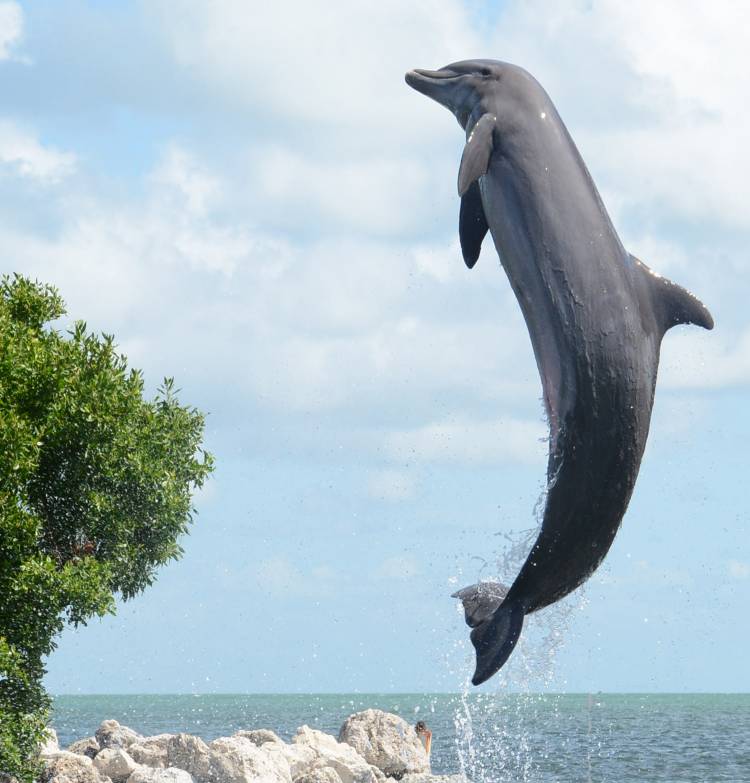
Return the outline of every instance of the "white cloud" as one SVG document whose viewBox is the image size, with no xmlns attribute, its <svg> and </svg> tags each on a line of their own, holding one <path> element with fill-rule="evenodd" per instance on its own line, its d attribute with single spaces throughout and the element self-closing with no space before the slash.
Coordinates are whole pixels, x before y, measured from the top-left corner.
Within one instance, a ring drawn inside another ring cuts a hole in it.
<svg viewBox="0 0 750 783">
<path fill-rule="evenodd" d="M 441 421 L 415 429 L 392 433 L 386 439 L 386 451 L 393 459 L 402 461 L 407 460 L 489 464 L 507 462 L 517 462 L 537 464 L 543 461 L 546 454 L 548 429 L 545 423 L 508 418 L 479 421 L 467 417 Z"/>
<path fill-rule="evenodd" d="M 72 315 L 104 324 L 102 329 L 143 319 L 151 322 L 150 334 L 159 335 L 154 322 L 167 318 L 186 319 L 179 306 L 170 313 L 165 311 L 165 295 L 184 288 L 201 287 L 204 274 L 229 277 L 244 260 L 262 258 L 271 244 L 261 236 L 252 236 L 242 227 L 232 225 L 211 210 L 221 186 L 182 150 L 170 147 L 149 178 L 145 199 L 140 202 L 104 198 L 93 194 L 79 182 L 55 202 L 61 227 L 55 234 L 29 234 L 21 229 L 7 230 L 2 241 L 22 271 L 58 285 Z M 120 334 L 124 340 L 146 348 L 138 331 L 131 328 Z M 51 163 L 34 174 L 50 176 L 55 168 Z M 259 260 L 256 267 L 265 270 L 265 264 Z"/>
<path fill-rule="evenodd" d="M 214 476 L 210 476 L 200 488 L 195 489 L 192 496 L 192 504 L 200 511 L 210 506 L 212 502 L 216 499 L 218 492 L 218 481 Z"/>
<path fill-rule="evenodd" d="M 704 397 L 695 395 L 690 396 L 667 394 L 657 394 L 657 399 L 655 410 L 658 411 L 660 432 L 664 435 L 673 438 L 679 437 L 696 431 L 698 425 L 705 417 L 710 408 L 710 404 Z"/>
<path fill-rule="evenodd" d="M 665 388 L 693 388 L 713 389 L 731 386 L 745 385 L 750 383 L 750 327 L 736 336 L 711 333 L 707 334 L 697 330 L 687 329 L 669 333 L 662 347 L 661 364 L 661 382 Z"/>
<path fill-rule="evenodd" d="M 0 120 L 0 174 L 4 168 L 20 176 L 45 184 L 56 184 L 73 172 L 76 161 L 75 155 L 42 145 L 34 135 L 22 129 L 14 123 L 7 120 Z M 0 13 L 0 28 L 3 22 Z"/>
<path fill-rule="evenodd" d="M 420 245 L 414 248 L 413 253 L 416 266 L 420 272 L 429 276 L 441 283 L 453 283 L 461 279 L 465 273 L 459 241 L 457 235 L 453 241 L 439 246 L 431 245 Z"/>
<path fill-rule="evenodd" d="M 368 494 L 373 498 L 396 502 L 407 500 L 414 496 L 416 483 L 412 476 L 402 471 L 391 469 L 373 471 L 369 477 L 367 485 Z"/>
<path fill-rule="evenodd" d="M 171 366 L 179 377 L 183 367 L 197 365 L 206 379 L 232 378 L 224 393 L 285 410 L 335 409 L 344 406 L 397 403 L 402 409 L 438 389 L 478 399 L 537 399 L 539 382 L 519 313 L 511 311 L 515 320 L 503 316 L 504 303 L 513 299 L 499 272 L 491 266 L 468 275 L 454 246 L 397 244 L 387 241 L 327 237 L 302 242 L 271 234 L 238 221 L 226 209 L 233 195 L 225 177 L 182 146 L 168 145 L 146 180 L 140 201 L 103 198 L 88 191 L 85 180 L 76 180 L 60 200 L 51 199 L 61 228 L 53 234 L 30 233 L 23 227 L 5 229 L 2 243 L 20 270 L 59 286 L 73 317 L 84 317 L 96 328 L 115 333 L 133 364 L 149 367 Z M 491 282 L 487 297 L 490 305 L 483 314 L 470 305 L 483 278 Z M 452 265 L 464 274 L 455 278 L 431 265 L 434 261 L 445 271 Z M 495 305 L 496 288 L 504 291 Z"/>
<path fill-rule="evenodd" d="M 300 1 L 249 8 L 243 0 L 219 0 L 211 4 L 195 1 L 182 3 L 178 15 L 170 2 L 151 3 L 149 11 L 155 15 L 178 63 L 195 78 L 204 80 L 236 104 L 245 105 L 256 115 L 260 106 L 265 117 L 316 125 L 338 135 L 343 130 L 350 148 L 360 148 L 365 141 L 360 134 L 386 133 L 391 139 L 415 135 L 412 120 L 422 109 L 402 80 L 405 71 L 415 66 L 428 67 L 436 60 L 449 61 L 477 48 L 478 42 L 463 4 L 453 0 L 407 3 L 389 0 L 377 3 L 336 0 L 327 4 L 324 15 L 316 5 Z"/>
<path fill-rule="evenodd" d="M 445 139 L 458 158 L 461 134 L 439 108 L 413 94 L 402 83 L 403 70 L 414 65 L 432 66 L 488 48 L 528 66 L 572 114 L 576 137 L 597 173 L 615 213 L 637 208 L 658 215 L 704 216 L 743 223 L 747 203 L 739 192 L 750 120 L 738 69 L 714 91 L 729 64 L 704 53 L 694 63 L 692 50 L 705 51 L 704 29 L 711 30 L 711 40 L 731 40 L 727 49 L 735 59 L 744 49 L 743 27 L 729 14 L 697 4 L 661 4 L 658 15 L 641 2 L 624 9 L 615 2 L 575 3 L 551 8 L 540 2 L 509 4 L 483 46 L 461 5 L 447 2 L 433 7 L 347 7 L 325 24 L 306 5 L 294 5 L 295 25 L 285 24 L 289 6 L 249 16 L 240 2 L 225 0 L 214 5 L 188 4 L 179 21 L 170 12 L 164 32 L 179 63 L 224 93 L 234 108 L 263 106 L 265 118 L 276 118 L 272 144 L 253 144 L 246 160 L 254 195 L 263 215 L 282 233 L 314 229 L 327 238 L 307 250 L 317 263 L 300 265 L 297 251 L 289 246 L 274 290 L 265 297 L 266 324 L 289 329 L 262 357 L 271 372 L 255 380 L 259 394 L 295 408 L 340 406 L 357 395 L 375 377 L 403 378 L 411 362 L 411 378 L 483 378 L 480 345 L 469 358 L 456 337 L 465 333 L 454 317 L 441 324 L 421 313 L 408 319 L 396 308 L 407 269 L 452 286 L 463 272 L 453 230 L 440 229 L 453 238 L 452 245 L 415 247 L 407 264 L 392 245 L 363 245 L 362 234 L 384 237 L 419 228 L 433 232 L 435 224 L 418 213 L 435 203 L 433 138 Z M 646 262 L 685 285 L 712 273 L 691 269 L 692 257 L 679 242 L 658 236 L 653 226 L 646 226 L 628 242 Z M 695 386 L 692 360 L 681 369 L 663 372 L 669 386 Z M 373 32 L 386 23 L 390 30 L 387 50 L 370 46 Z M 300 143 L 299 122 L 314 130 L 314 143 Z M 452 180 L 438 209 L 441 215 L 449 211 Z M 512 339 L 526 351 L 529 347 L 517 329 Z M 503 382 L 495 372 L 486 388 L 498 388 Z M 653 43 L 676 28 L 663 49 Z M 437 351 L 429 331 L 446 339 Z M 414 343 L 398 336 L 414 332 Z M 254 75 L 240 83 L 237 73 Z M 329 239 L 336 233 L 353 239 Z"/>
<path fill-rule="evenodd" d="M 19 3 L 12 0 L 6 0 L 0 3 L 0 61 L 10 59 L 13 54 L 13 50 L 16 44 L 21 40 L 23 32 L 23 13 Z"/>
<path fill-rule="evenodd" d="M 618 576 L 613 576 L 609 566 L 605 566 L 599 570 L 593 578 L 600 584 L 613 585 L 623 587 L 633 585 L 642 585 L 682 587 L 694 585 L 695 580 L 691 572 L 687 569 L 674 569 L 666 568 L 661 565 L 654 565 L 647 560 L 639 559 L 631 562 L 628 568 L 620 567 Z"/>
<path fill-rule="evenodd" d="M 178 208 L 184 208 L 192 219 L 205 217 L 221 198 L 221 188 L 218 178 L 201 165 L 183 148 L 175 144 L 169 144 L 164 155 L 151 176 L 151 181 L 162 188 L 166 198 L 172 195 Z"/>
<path fill-rule="evenodd" d="M 728 561 L 728 573 L 731 578 L 738 580 L 745 580 L 750 578 L 750 564 L 741 561 L 733 560 Z"/>
<path fill-rule="evenodd" d="M 408 581 L 420 575 L 421 573 L 421 567 L 415 558 L 409 555 L 397 555 L 385 559 L 376 569 L 374 573 L 375 579 L 386 581 Z"/>
<path fill-rule="evenodd" d="M 687 268 L 689 264 L 684 248 L 672 240 L 665 239 L 651 234 L 642 234 L 631 238 L 627 243 L 630 252 L 642 261 L 654 271 L 661 275 L 669 277 L 675 276 L 675 282 L 679 282 L 680 273 Z"/>
<path fill-rule="evenodd" d="M 186 301 L 179 301 L 179 292 L 197 283 L 202 273 L 230 269 L 246 254 L 249 245 L 229 228 L 192 223 L 181 214 L 149 209 L 150 204 L 143 210 L 124 207 L 118 215 L 95 206 L 66 224 L 60 236 L 48 237 L 29 236 L 22 233 L 7 233 L 2 241 L 22 272 L 57 285 L 68 305 L 68 310 L 73 318 L 84 317 L 99 329 L 112 332 L 135 349 L 166 356 L 187 348 L 199 325 L 194 320 L 200 313 L 188 312 L 187 307 L 196 294 L 190 295 Z M 185 274 L 191 271 L 196 274 L 192 279 Z M 178 343 L 174 341 L 175 332 L 180 335 Z"/>
<path fill-rule="evenodd" d="M 336 224 L 342 232 L 358 234 L 364 232 L 392 236 L 413 227 L 414 214 L 429 181 L 429 174 L 420 164 L 404 156 L 402 151 L 385 148 L 377 155 L 342 155 L 339 149 L 334 159 L 322 155 L 317 159 L 307 151 L 303 154 L 291 149 L 275 146 L 254 151 L 252 163 L 259 175 L 255 185 L 271 203 L 276 203 L 288 215 L 295 215 L 294 221 Z"/>
<path fill-rule="evenodd" d="M 330 567 L 323 565 L 315 566 L 303 571 L 285 557 L 279 556 L 261 562 L 255 572 L 255 579 L 261 590 L 277 597 L 291 597 L 303 595 L 309 597 L 321 597 L 330 595 L 337 575 Z"/>
<path fill-rule="evenodd" d="M 304 578 L 300 570 L 285 557 L 277 557 L 261 563 L 256 572 L 256 580 L 263 589 L 273 594 L 283 594 L 298 593 L 302 591 Z"/>
<path fill-rule="evenodd" d="M 306 4 L 295 5 L 291 26 L 289 5 L 248 14 L 244 2 L 223 0 L 214 4 L 186 3 L 179 18 L 162 2 L 165 38 L 179 65 L 169 79 L 204 82 L 225 98 L 223 123 L 242 128 L 241 139 L 204 145 L 184 129 L 179 143 L 158 139 L 165 152 L 147 176 L 137 180 L 138 199 L 96 191 L 80 176 L 55 203 L 59 226 L 54 232 L 6 229 L 2 242 L 22 269 L 59 285 L 73 313 L 116 333 L 133 362 L 160 368 L 167 359 L 178 376 L 189 367 L 240 405 L 247 400 L 285 411 L 339 411 L 347 407 L 366 419 L 374 406 L 399 410 L 382 440 L 390 458 L 416 453 L 434 461 L 543 461 L 546 425 L 531 420 L 541 389 L 526 329 L 488 238 L 481 263 L 468 274 L 457 243 L 457 203 L 454 188 L 462 134 L 446 112 L 405 87 L 402 73 L 411 66 L 434 67 L 485 49 L 528 66 L 571 111 L 581 138 L 621 210 L 662 193 L 664 184 L 645 187 L 632 173 L 642 146 L 611 147 L 627 116 L 625 131 L 667 139 L 702 96 L 678 75 L 661 76 L 670 61 L 651 62 L 633 39 L 635 20 L 608 2 L 548 7 L 535 2 L 510 4 L 485 46 L 460 3 L 343 5 L 325 21 Z M 750 342 L 687 331 L 667 337 L 660 383 L 672 388 L 718 386 L 750 380 Z M 649 264 L 684 283 L 694 276 L 692 252 L 680 239 L 660 233 L 658 223 L 633 232 L 631 247 Z M 42 182 L 71 175 L 76 159 L 24 135 L 26 147 L 3 145 L 0 126 L 0 160 Z M 707 117 L 729 121 L 725 104 L 714 95 Z M 444 410 L 478 411 L 463 419 L 441 420 Z M 671 161 L 685 170 L 696 163 L 673 153 Z M 584 69 L 581 64 L 601 55 L 601 69 Z M 378 29 L 389 29 L 381 44 L 371 45 Z M 439 399 L 442 406 L 427 412 L 423 402 Z M 491 418 L 493 411 L 512 413 L 506 421 Z M 740 88 L 734 75 L 725 100 Z M 411 421 L 437 420 L 420 428 L 407 425 Z"/>
<path fill-rule="evenodd" d="M 254 371 L 250 380 L 259 394 L 277 406 L 294 410 L 333 409 L 348 405 L 363 406 L 366 402 L 380 405 L 396 401 L 404 411 L 415 400 L 440 391 L 478 399 L 537 399 L 539 386 L 533 359 L 522 352 L 528 347 L 517 342 L 502 345 L 489 327 L 482 323 L 465 325 L 402 315 L 407 303 L 400 300 L 399 306 L 381 314 L 382 321 L 359 332 L 334 336 L 306 332 L 303 324 L 298 331 L 285 333 L 288 326 L 279 320 L 277 332 L 273 332 L 274 322 L 260 325 L 254 344 L 254 363 L 266 369 L 261 375 Z M 517 372 L 509 373 L 502 359 L 507 354 L 515 355 Z M 334 313 L 337 308 L 332 296 L 328 301 Z"/>
<path fill-rule="evenodd" d="M 241 0 L 182 3 L 179 16 L 163 1 L 149 5 L 150 25 L 162 35 L 182 74 L 190 73 L 191 87 L 203 84 L 237 124 L 250 127 L 245 147 L 236 150 L 238 201 L 245 199 L 248 214 L 279 231 L 362 237 L 367 234 L 386 239 L 434 231 L 435 215 L 457 214 L 455 179 L 462 134 L 448 115 L 413 92 L 404 82 L 404 72 L 415 66 L 431 67 L 438 61 L 455 59 L 480 46 L 465 8 L 458 0 L 404 4 L 391 0 L 379 4 L 333 0 L 324 16 L 312 5 L 300 2 L 249 10 Z"/>
<path fill-rule="evenodd" d="M 563 119 L 575 121 L 574 134 L 596 174 L 601 171 L 625 202 L 691 218 L 709 219 L 745 227 L 750 226 L 750 214 L 742 173 L 750 168 L 750 151 L 746 143 L 750 130 L 750 104 L 744 100 L 747 44 L 746 31 L 750 22 L 750 6 L 738 0 L 708 5 L 697 0 L 673 0 L 655 4 L 640 0 L 624 4 L 616 0 L 576 1 L 551 7 L 541 0 L 510 3 L 494 36 L 498 51 L 526 66 L 539 78 L 562 107 Z"/>
</svg>

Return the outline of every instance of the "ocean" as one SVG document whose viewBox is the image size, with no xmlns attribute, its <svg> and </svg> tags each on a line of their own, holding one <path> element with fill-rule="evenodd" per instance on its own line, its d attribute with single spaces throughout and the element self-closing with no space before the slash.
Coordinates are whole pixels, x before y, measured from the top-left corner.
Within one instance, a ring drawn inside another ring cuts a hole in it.
<svg viewBox="0 0 750 783">
<path fill-rule="evenodd" d="M 435 774 L 463 773 L 474 783 L 708 783 L 715 781 L 750 783 L 750 694 L 572 694 L 556 695 L 470 694 L 316 694 L 308 695 L 142 695 L 56 696 L 51 721 L 63 746 L 93 733 L 102 720 L 112 718 L 144 734 L 188 732 L 209 740 L 241 729 L 270 728 L 287 741 L 303 723 L 336 735 L 346 716 L 370 707 L 397 713 L 411 723 L 424 720 L 433 733 L 432 768 Z"/>
</svg>

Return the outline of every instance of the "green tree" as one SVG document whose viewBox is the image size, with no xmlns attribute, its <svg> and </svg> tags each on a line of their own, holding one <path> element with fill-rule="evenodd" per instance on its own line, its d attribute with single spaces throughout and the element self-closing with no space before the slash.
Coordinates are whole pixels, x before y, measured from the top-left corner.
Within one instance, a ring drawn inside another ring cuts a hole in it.
<svg viewBox="0 0 750 783">
<path fill-rule="evenodd" d="M 144 400 L 142 373 L 127 368 L 126 359 L 117 353 L 112 337 L 92 335 L 81 321 L 65 336 L 48 324 L 66 312 L 56 289 L 16 276 L 0 279 L 0 772 L 30 782 L 37 771 L 36 750 L 44 731 L 49 701 L 42 685 L 45 658 L 55 649 L 56 639 L 66 623 L 85 624 L 88 618 L 114 613 L 116 593 L 127 601 L 154 581 L 158 567 L 182 554 L 178 541 L 192 520 L 191 492 L 202 485 L 212 469 L 212 457 L 200 448 L 205 421 L 201 412 L 179 405 L 171 380 L 166 380 L 153 401 Z"/>
</svg>

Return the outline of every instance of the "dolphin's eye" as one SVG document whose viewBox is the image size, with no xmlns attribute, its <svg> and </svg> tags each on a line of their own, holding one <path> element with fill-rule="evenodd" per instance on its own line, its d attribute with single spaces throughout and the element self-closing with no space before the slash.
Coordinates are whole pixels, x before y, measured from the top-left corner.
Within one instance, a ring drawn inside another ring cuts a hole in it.
<svg viewBox="0 0 750 783">
<path fill-rule="evenodd" d="M 480 67 L 480 74 L 485 77 L 488 77 L 492 75 L 492 73 L 490 69 L 486 67 L 482 67 L 481 69 Z"/>
</svg>

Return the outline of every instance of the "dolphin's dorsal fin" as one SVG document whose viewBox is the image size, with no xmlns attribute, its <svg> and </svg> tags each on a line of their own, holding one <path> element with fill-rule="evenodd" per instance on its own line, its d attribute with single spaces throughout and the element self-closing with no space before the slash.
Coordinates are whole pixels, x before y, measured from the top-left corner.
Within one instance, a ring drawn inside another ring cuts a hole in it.
<svg viewBox="0 0 750 783">
<path fill-rule="evenodd" d="M 495 115 L 484 113 L 475 124 L 470 133 L 463 151 L 458 178 L 458 191 L 460 196 L 464 196 L 471 184 L 480 177 L 486 173 L 488 166 L 493 144 L 492 136 L 495 123 L 497 119 Z"/>
<path fill-rule="evenodd" d="M 488 231 L 488 225 L 484 211 L 478 181 L 473 181 L 462 198 L 461 202 L 459 222 L 459 233 L 462 252 L 465 263 L 469 269 L 473 268 L 480 254 L 482 242 Z"/>
<path fill-rule="evenodd" d="M 452 594 L 451 597 L 460 599 L 463 605 L 466 623 L 470 627 L 475 628 L 490 618 L 502 602 L 508 591 L 507 587 L 501 583 L 485 581 L 464 588 Z"/>
<path fill-rule="evenodd" d="M 639 271 L 647 277 L 649 287 L 653 294 L 656 316 L 663 333 L 672 327 L 681 324 L 694 324 L 710 330 L 714 328 L 714 321 L 709 311 L 701 301 L 686 289 L 650 269 L 647 265 L 631 254 L 630 257 Z"/>
</svg>

